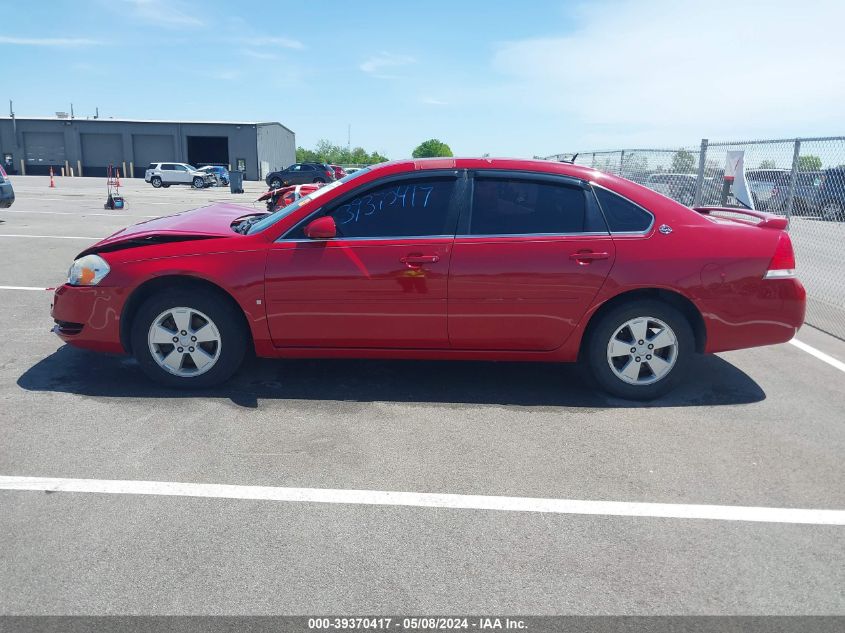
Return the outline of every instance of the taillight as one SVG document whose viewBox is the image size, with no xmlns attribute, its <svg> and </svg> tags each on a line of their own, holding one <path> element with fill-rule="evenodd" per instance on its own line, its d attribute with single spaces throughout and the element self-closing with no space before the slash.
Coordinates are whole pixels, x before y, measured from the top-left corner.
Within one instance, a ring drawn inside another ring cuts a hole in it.
<svg viewBox="0 0 845 633">
<path fill-rule="evenodd" d="M 781 232 L 774 255 L 769 264 L 768 269 L 764 276 L 767 279 L 773 279 L 794 278 L 796 275 L 795 269 L 796 265 L 793 247 L 789 235 L 785 232 Z"/>
</svg>

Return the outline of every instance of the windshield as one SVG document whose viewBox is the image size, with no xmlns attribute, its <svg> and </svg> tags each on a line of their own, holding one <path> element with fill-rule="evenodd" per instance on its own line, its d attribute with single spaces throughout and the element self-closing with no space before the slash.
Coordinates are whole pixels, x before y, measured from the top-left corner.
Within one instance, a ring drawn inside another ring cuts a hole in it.
<svg viewBox="0 0 845 633">
<path fill-rule="evenodd" d="M 342 186 L 369 171 L 369 168 L 365 168 L 319 188 L 310 194 L 303 197 L 291 204 L 270 214 L 259 221 L 250 226 L 247 234 L 257 233 L 266 229 L 298 209 L 316 199 L 324 195 L 328 192 Z"/>
</svg>

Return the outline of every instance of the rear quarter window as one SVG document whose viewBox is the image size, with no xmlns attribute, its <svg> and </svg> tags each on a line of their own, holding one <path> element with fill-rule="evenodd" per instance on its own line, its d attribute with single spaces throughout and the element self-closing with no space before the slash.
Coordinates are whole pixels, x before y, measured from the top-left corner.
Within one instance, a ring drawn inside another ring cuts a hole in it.
<svg viewBox="0 0 845 633">
<path fill-rule="evenodd" d="M 604 214 L 611 233 L 646 232 L 653 222 L 653 217 L 650 213 L 619 195 L 600 187 L 594 187 L 593 189 Z"/>
</svg>

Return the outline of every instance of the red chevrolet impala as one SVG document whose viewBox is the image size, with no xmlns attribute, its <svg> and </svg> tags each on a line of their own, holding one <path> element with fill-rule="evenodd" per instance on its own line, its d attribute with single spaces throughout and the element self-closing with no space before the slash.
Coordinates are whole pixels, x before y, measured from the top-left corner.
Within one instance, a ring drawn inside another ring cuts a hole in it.
<svg viewBox="0 0 845 633">
<path fill-rule="evenodd" d="M 806 291 L 795 277 L 794 257 L 784 218 L 749 211 L 728 215 L 715 208 L 690 209 L 649 189 L 618 177 L 570 164 L 510 159 L 428 159 L 391 162 L 362 170 L 321 188 L 274 213 L 257 215 L 245 206 L 218 204 L 130 226 L 84 250 L 72 265 L 67 282 L 56 290 L 52 312 L 56 333 L 69 344 L 105 352 L 132 353 L 150 378 L 171 386 L 206 387 L 230 378 L 250 348 L 263 357 L 332 357 L 583 362 L 603 389 L 624 398 L 649 399 L 665 393 L 682 378 L 694 354 L 788 342 L 803 323 Z"/>
</svg>

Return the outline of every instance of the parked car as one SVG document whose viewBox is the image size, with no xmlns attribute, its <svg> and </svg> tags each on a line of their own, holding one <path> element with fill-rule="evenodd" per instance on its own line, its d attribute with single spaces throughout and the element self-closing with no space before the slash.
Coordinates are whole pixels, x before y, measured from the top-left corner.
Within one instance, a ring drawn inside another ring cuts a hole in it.
<svg viewBox="0 0 845 633">
<path fill-rule="evenodd" d="M 714 208 L 691 209 L 635 183 L 585 167 L 549 161 L 439 158 L 382 163 L 328 184 L 273 213 L 257 215 L 247 207 L 219 204 L 135 224 L 82 250 L 71 266 L 67 282 L 55 289 L 52 312 L 58 337 L 75 346 L 106 352 L 134 354 L 145 374 L 165 385 L 204 388 L 225 381 L 237 370 L 248 350 L 264 358 L 380 358 L 584 362 L 596 382 L 611 395 L 646 400 L 662 395 L 683 380 L 697 352 L 718 352 L 790 341 L 804 320 L 805 290 L 795 275 L 795 260 L 784 217 L 736 208 L 725 218 Z M 730 219 L 738 213 L 754 221 Z"/>
<path fill-rule="evenodd" d="M 645 183 L 646 186 L 687 206 L 693 204 L 696 188 L 697 176 L 692 174 L 672 173 L 651 174 Z"/>
<path fill-rule="evenodd" d="M 823 172 L 819 188 L 816 209 L 822 219 L 833 221 L 845 221 L 845 167 L 839 167 L 828 169 Z"/>
<path fill-rule="evenodd" d="M 317 189 L 325 185 L 321 183 L 311 183 L 313 184 L 294 185 L 277 189 L 271 189 L 258 198 L 257 202 L 265 202 L 268 213 L 282 208 L 294 202 L 304 196 L 312 193 Z"/>
<path fill-rule="evenodd" d="M 229 172 L 226 167 L 214 165 L 199 167 L 197 171 L 213 174 L 216 186 L 228 186 L 230 181 Z"/>
<path fill-rule="evenodd" d="M 303 163 L 297 163 L 290 166 L 283 170 L 272 172 L 266 176 L 265 181 L 271 189 L 277 189 L 286 186 L 298 184 L 315 183 L 327 183 L 336 180 L 334 170 L 328 165 L 324 163 L 308 162 Z"/>
<path fill-rule="evenodd" d="M 151 163 L 145 172 L 145 181 L 151 184 L 154 188 L 167 187 L 178 184 L 186 184 L 198 189 L 211 186 L 216 182 L 215 176 L 207 171 L 201 171 L 191 165 L 183 163 L 161 163 Z"/>
<path fill-rule="evenodd" d="M 2 166 L 0 166 L 0 208 L 8 208 L 15 202 L 15 196 L 13 187 L 11 182 Z"/>
<path fill-rule="evenodd" d="M 797 215 L 808 215 L 815 209 L 822 179 L 822 172 L 815 171 L 797 172 L 793 197 L 792 214 Z M 771 191 L 768 206 L 768 211 L 781 214 L 786 213 L 787 209 L 791 176 L 791 172 L 786 172 L 776 182 Z"/>
<path fill-rule="evenodd" d="M 784 169 L 751 169 L 745 171 L 745 177 L 751 191 L 755 209 L 764 210 L 768 209 L 772 191 L 777 184 L 781 182 L 784 176 L 789 176 L 792 170 Z"/>
<path fill-rule="evenodd" d="M 345 177 L 348 173 L 342 166 L 333 164 L 328 165 L 331 167 L 334 173 L 335 178 L 338 179 Z"/>
</svg>

